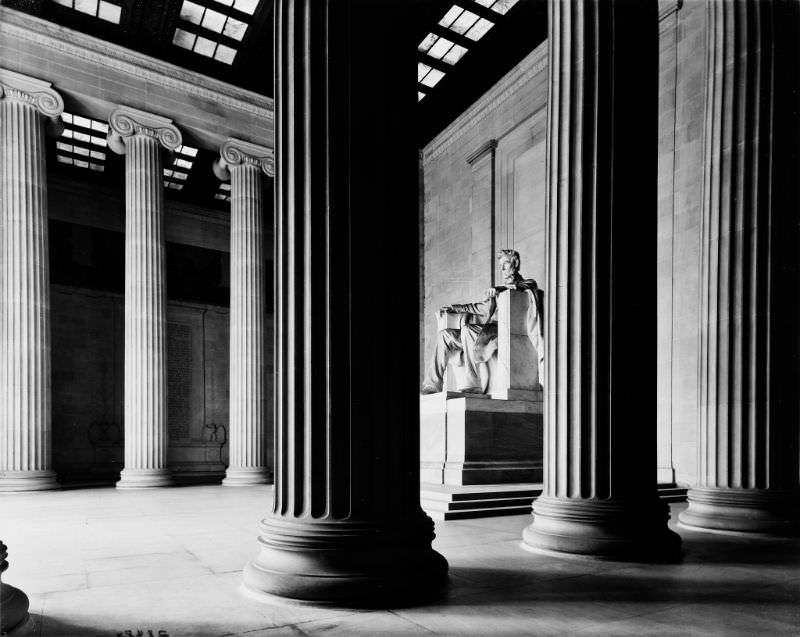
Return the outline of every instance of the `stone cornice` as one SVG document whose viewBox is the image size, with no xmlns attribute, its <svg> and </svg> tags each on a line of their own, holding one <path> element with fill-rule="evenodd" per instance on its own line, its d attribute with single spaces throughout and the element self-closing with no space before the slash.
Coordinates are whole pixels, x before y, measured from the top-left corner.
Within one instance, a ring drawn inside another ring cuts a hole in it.
<svg viewBox="0 0 800 637">
<path fill-rule="evenodd" d="M 45 117 L 50 119 L 55 134 L 60 134 L 63 125 L 61 121 L 60 116 L 64 109 L 64 103 L 60 94 L 52 88 L 50 83 L 5 69 L 0 68 L 0 99 L 9 99 L 22 101 L 31 105 L 35 108 Z"/>
<path fill-rule="evenodd" d="M 659 22 L 663 20 L 670 15 L 680 10 L 683 4 L 683 0 L 660 0 L 659 3 L 658 18 Z"/>
<path fill-rule="evenodd" d="M 273 120 L 273 99 L 182 68 L 174 65 L 24 13 L 0 6 L 0 35 L 9 35 L 19 39 L 39 44 L 68 55 L 123 72 L 137 78 L 180 91 L 189 99 L 193 97 L 220 104 L 232 109 Z"/>
<path fill-rule="evenodd" d="M 221 180 L 226 181 L 230 178 L 229 172 L 232 167 L 240 165 L 255 165 L 270 177 L 274 177 L 274 154 L 272 149 L 246 141 L 233 138 L 229 138 L 223 144 L 220 150 L 220 158 L 214 164 L 215 175 Z"/>
<path fill-rule="evenodd" d="M 182 137 L 180 132 L 170 119 L 128 107 L 119 107 L 111 113 L 109 119 L 108 146 L 115 152 L 121 154 L 125 153 L 124 139 L 136 135 L 144 135 L 155 139 L 166 149 L 172 151 L 177 149 L 182 143 Z"/>
<path fill-rule="evenodd" d="M 425 162 L 436 158 L 448 149 L 453 143 L 469 130 L 473 128 L 495 110 L 498 106 L 523 87 L 534 77 L 541 72 L 546 72 L 548 63 L 547 42 L 543 42 L 476 102 L 439 134 L 424 150 Z"/>
<path fill-rule="evenodd" d="M 466 162 L 471 165 L 488 153 L 496 150 L 498 143 L 496 139 L 491 139 L 483 144 L 469 155 L 466 158 Z"/>
</svg>

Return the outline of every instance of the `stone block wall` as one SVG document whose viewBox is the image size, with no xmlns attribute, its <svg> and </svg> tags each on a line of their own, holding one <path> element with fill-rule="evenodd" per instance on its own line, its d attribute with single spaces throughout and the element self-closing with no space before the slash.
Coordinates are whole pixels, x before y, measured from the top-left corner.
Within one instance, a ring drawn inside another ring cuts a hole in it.
<svg viewBox="0 0 800 637">
<path fill-rule="evenodd" d="M 697 474 L 698 387 L 699 319 L 701 208 L 703 193 L 703 171 L 702 166 L 706 52 L 706 4 L 695 0 L 687 0 L 676 10 L 678 2 L 664 3 L 668 11 L 660 23 L 661 63 L 659 171 L 658 314 L 658 408 L 660 477 L 664 477 L 664 459 L 669 452 L 676 481 L 681 484 L 693 484 Z"/>
</svg>

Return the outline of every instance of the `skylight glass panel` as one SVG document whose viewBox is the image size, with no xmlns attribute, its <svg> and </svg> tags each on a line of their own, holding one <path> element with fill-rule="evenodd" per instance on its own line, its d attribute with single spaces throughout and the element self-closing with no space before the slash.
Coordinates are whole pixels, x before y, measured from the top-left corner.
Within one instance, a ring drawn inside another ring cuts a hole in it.
<svg viewBox="0 0 800 637">
<path fill-rule="evenodd" d="M 244 22 L 232 18 L 228 18 L 223 31 L 224 35 L 240 41 L 242 40 L 248 25 Z"/>
<path fill-rule="evenodd" d="M 193 49 L 195 52 L 208 57 L 212 57 L 215 51 L 217 43 L 207 38 L 200 36 L 198 36 Z"/>
<path fill-rule="evenodd" d="M 437 59 L 441 59 L 449 50 L 453 44 L 452 42 L 444 38 L 440 37 L 432 47 L 427 51 L 428 55 Z"/>
<path fill-rule="evenodd" d="M 56 160 L 60 163 L 88 169 L 103 173 L 107 156 L 107 142 L 104 135 L 108 129 L 108 125 L 98 120 L 65 112 L 61 116 L 64 126 L 64 131 L 56 142 Z"/>
<path fill-rule="evenodd" d="M 425 93 L 418 91 L 418 102 L 422 100 L 425 96 Z"/>
<path fill-rule="evenodd" d="M 169 189 L 177 191 L 182 190 L 192 168 L 198 149 L 185 145 L 181 145 L 175 152 L 173 161 L 171 165 L 163 169 L 164 182 L 164 186 Z"/>
<path fill-rule="evenodd" d="M 482 18 L 477 21 L 475 25 L 465 33 L 466 36 L 474 41 L 481 39 L 495 24 L 490 21 Z"/>
<path fill-rule="evenodd" d="M 223 14 L 211 9 L 206 9 L 202 22 L 202 26 L 217 33 L 222 33 L 227 17 Z"/>
<path fill-rule="evenodd" d="M 460 34 L 464 34 L 479 20 L 479 16 L 469 11 L 464 10 L 458 17 L 449 27 L 452 30 Z"/>
<path fill-rule="evenodd" d="M 259 3 L 259 0 L 235 0 L 234 8 L 245 13 L 249 15 L 253 15 Z"/>
<path fill-rule="evenodd" d="M 120 24 L 121 12 L 121 7 L 119 1 L 97 0 L 51 0 L 56 4 L 69 8 L 102 20 L 116 24 Z"/>
<path fill-rule="evenodd" d="M 202 6 L 188 0 L 184 0 L 180 13 L 180 18 L 194 24 L 201 24 L 205 8 Z"/>
<path fill-rule="evenodd" d="M 188 32 L 177 27 L 173 40 L 173 44 L 189 50 L 193 49 L 196 38 L 196 35 Z"/>
<path fill-rule="evenodd" d="M 468 50 L 468 49 L 459 45 L 453 45 L 453 46 L 442 59 L 445 62 L 449 64 L 454 64 L 458 62 Z"/>
<path fill-rule="evenodd" d="M 96 16 L 98 8 L 98 0 L 75 0 L 74 7 L 77 11 L 91 15 Z"/>
<path fill-rule="evenodd" d="M 448 11 L 445 15 L 439 22 L 440 25 L 449 28 L 452 23 L 460 16 L 463 11 L 461 7 L 454 5 Z"/>
<path fill-rule="evenodd" d="M 437 69 L 431 69 L 426 75 L 420 82 L 424 85 L 429 87 L 433 87 L 443 78 L 445 74 Z"/>
<path fill-rule="evenodd" d="M 97 17 L 106 21 L 119 24 L 121 16 L 121 7 L 104 0 L 99 1 L 99 7 Z"/>
<path fill-rule="evenodd" d="M 418 65 L 418 82 L 421 81 L 424 76 L 430 71 L 431 67 L 423 63 L 419 62 Z"/>
<path fill-rule="evenodd" d="M 519 0 L 498 0 L 491 5 L 491 9 L 501 14 L 501 15 L 505 15 Z"/>
<path fill-rule="evenodd" d="M 440 37 L 432 33 L 429 33 L 423 40 L 418 47 L 418 50 L 422 52 L 428 52 L 430 49 L 436 42 Z"/>
<path fill-rule="evenodd" d="M 232 64 L 236 54 L 236 50 L 230 47 L 221 44 L 219 44 L 215 53 L 213 57 L 217 60 L 227 64 Z"/>
</svg>

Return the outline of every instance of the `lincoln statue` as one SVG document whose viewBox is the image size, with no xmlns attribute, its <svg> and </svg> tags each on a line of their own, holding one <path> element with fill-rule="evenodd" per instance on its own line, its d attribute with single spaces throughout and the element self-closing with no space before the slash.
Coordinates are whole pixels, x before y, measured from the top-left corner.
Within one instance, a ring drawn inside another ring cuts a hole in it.
<svg viewBox="0 0 800 637">
<path fill-rule="evenodd" d="M 422 395 L 442 392 L 445 371 L 448 362 L 464 368 L 465 385 L 460 391 L 471 393 L 483 393 L 478 364 L 487 362 L 497 349 L 498 332 L 497 327 L 497 295 L 506 290 L 530 291 L 532 299 L 531 307 L 533 316 L 538 319 L 539 295 L 536 280 L 526 279 L 519 273 L 520 257 L 518 251 L 506 249 L 498 251 L 498 259 L 502 272 L 503 284 L 486 289 L 484 300 L 478 302 L 445 306 L 438 312 L 461 315 L 460 328 L 441 329 L 438 333 L 435 351 L 427 367 L 421 390 Z M 541 328 L 537 319 L 535 330 L 538 336 Z"/>
</svg>

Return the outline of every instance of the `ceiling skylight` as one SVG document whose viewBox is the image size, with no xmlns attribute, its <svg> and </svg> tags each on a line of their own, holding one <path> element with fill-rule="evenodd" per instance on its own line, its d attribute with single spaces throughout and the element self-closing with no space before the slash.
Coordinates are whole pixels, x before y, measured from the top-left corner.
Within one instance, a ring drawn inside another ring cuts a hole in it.
<svg viewBox="0 0 800 637">
<path fill-rule="evenodd" d="M 164 177 L 164 186 L 169 189 L 178 191 L 182 190 L 193 166 L 194 161 L 198 153 L 198 149 L 185 145 L 181 145 L 175 152 L 173 161 L 171 165 L 163 169 Z"/>
<path fill-rule="evenodd" d="M 418 63 L 418 101 L 422 100 L 425 96 L 445 75 L 448 69 L 458 63 L 467 52 L 472 43 L 479 41 L 494 25 L 497 19 L 505 15 L 519 0 L 460 0 L 459 4 L 453 4 L 430 33 L 417 46 L 422 58 Z M 486 12 L 487 8 L 499 15 L 495 18 Z M 454 34 L 448 38 L 444 29 Z"/>
<path fill-rule="evenodd" d="M 479 4 L 485 7 L 490 8 L 494 11 L 504 16 L 519 0 L 474 0 Z"/>
<path fill-rule="evenodd" d="M 215 192 L 214 198 L 215 200 L 224 201 L 230 201 L 231 184 L 228 182 L 221 182 L 216 193 Z"/>
<path fill-rule="evenodd" d="M 110 1 L 104 0 L 52 0 L 54 3 L 115 24 L 120 24 L 121 12 L 122 8 L 117 0 Z"/>
<path fill-rule="evenodd" d="M 183 0 L 180 12 L 180 26 L 176 29 L 173 39 L 175 45 L 226 64 L 232 64 L 237 53 L 237 46 L 242 41 L 249 26 L 247 20 L 254 12 L 258 4 L 258 0 L 201 0 L 197 2 L 190 0 Z"/>
<path fill-rule="evenodd" d="M 64 112 L 61 117 L 65 127 L 63 133 L 56 141 L 56 160 L 60 163 L 87 169 L 98 172 L 103 172 L 105 168 L 108 124 L 97 120 Z"/>
</svg>

